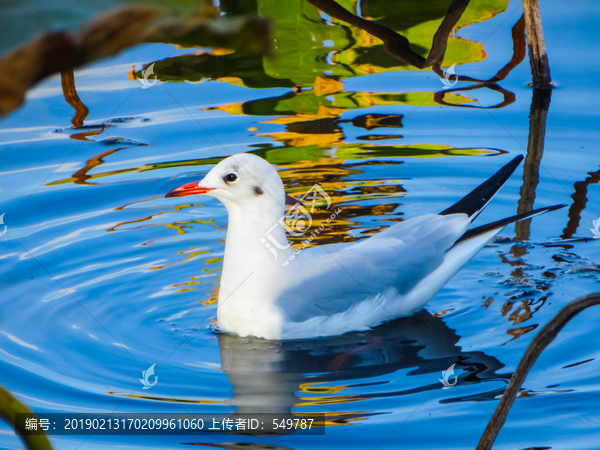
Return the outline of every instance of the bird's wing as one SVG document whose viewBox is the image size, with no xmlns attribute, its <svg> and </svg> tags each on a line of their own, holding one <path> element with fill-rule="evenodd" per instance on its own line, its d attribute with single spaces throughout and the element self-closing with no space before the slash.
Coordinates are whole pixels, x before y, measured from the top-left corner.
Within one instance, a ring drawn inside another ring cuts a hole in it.
<svg viewBox="0 0 600 450">
<path fill-rule="evenodd" d="M 468 215 L 462 214 L 442 215 L 430 214 L 399 223 L 370 238 L 342 248 L 338 246 L 322 246 L 304 250 L 288 267 L 294 272 L 294 279 L 280 297 L 281 306 L 291 321 L 300 322 L 315 316 L 327 316 L 348 310 L 352 305 L 391 289 L 397 295 L 403 295 L 443 263 L 446 252 L 465 231 L 469 223 Z"/>
</svg>

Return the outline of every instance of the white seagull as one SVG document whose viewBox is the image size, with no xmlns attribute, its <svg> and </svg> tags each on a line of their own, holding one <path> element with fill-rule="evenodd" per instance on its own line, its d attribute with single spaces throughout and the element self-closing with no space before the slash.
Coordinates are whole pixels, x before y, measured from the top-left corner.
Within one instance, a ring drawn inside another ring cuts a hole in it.
<svg viewBox="0 0 600 450">
<path fill-rule="evenodd" d="M 221 201 L 227 209 L 229 219 L 217 311 L 218 326 L 221 331 L 269 339 L 295 339 L 338 335 L 353 331 L 366 330 L 396 318 L 410 315 L 423 308 L 454 275 L 501 230 L 508 224 L 563 207 L 559 205 L 539 209 L 471 229 L 469 225 L 508 179 L 524 157 L 516 157 L 489 179 L 455 204 L 438 214 L 429 214 L 409 219 L 394 225 L 371 237 L 355 243 L 325 245 L 308 248 L 295 254 L 288 243 L 282 219 L 285 213 L 286 195 L 283 184 L 275 168 L 265 160 L 253 154 L 234 154 L 220 162 L 201 181 L 183 185 L 169 192 L 165 197 L 178 197 L 201 194 L 212 196 Z M 276 256 L 264 245 L 267 234 L 270 241 L 279 243 Z"/>
</svg>

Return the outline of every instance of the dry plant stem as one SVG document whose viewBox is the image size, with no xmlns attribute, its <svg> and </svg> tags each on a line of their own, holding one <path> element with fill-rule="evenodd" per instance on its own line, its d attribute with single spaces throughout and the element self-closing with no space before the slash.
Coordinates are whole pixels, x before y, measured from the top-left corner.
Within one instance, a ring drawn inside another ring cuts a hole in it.
<svg viewBox="0 0 600 450">
<path fill-rule="evenodd" d="M 600 293 L 594 293 L 570 302 L 562 309 L 541 329 L 533 339 L 522 358 L 509 383 L 500 401 L 477 446 L 477 450 L 491 450 L 498 434 L 505 422 L 509 411 L 528 373 L 544 349 L 554 340 L 557 335 L 572 318 L 587 308 L 600 304 Z"/>
<path fill-rule="evenodd" d="M 77 33 L 72 34 L 62 31 L 45 33 L 35 40 L 7 55 L 0 58 L 0 117 L 5 116 L 23 103 L 27 90 L 43 79 L 57 72 L 61 72 L 67 100 L 75 100 L 74 82 L 69 81 L 69 72 L 73 69 L 97 60 L 112 56 L 128 48 L 142 43 L 157 42 L 187 45 L 200 45 L 210 47 L 220 44 L 224 47 L 246 52 L 266 54 L 270 51 L 269 22 L 255 15 L 249 15 L 232 18 L 189 17 L 184 20 L 166 17 L 164 10 L 143 6 L 135 6 L 114 11 L 90 22 Z M 84 112 L 80 101 L 75 107 L 77 114 L 73 122 L 81 123 Z"/>
<path fill-rule="evenodd" d="M 523 0 L 523 4 L 527 41 L 534 88 L 547 89 L 551 89 L 552 85 L 541 20 L 539 5 L 538 0 Z"/>
<path fill-rule="evenodd" d="M 15 413 L 25 413 L 32 414 L 32 411 L 30 410 L 7 391 L 0 386 L 0 419 L 4 420 L 14 428 L 15 428 Z M 46 435 L 29 435 L 21 434 L 21 437 L 29 450 L 53 450 Z M 18 429 L 21 433 L 26 430 Z"/>
</svg>

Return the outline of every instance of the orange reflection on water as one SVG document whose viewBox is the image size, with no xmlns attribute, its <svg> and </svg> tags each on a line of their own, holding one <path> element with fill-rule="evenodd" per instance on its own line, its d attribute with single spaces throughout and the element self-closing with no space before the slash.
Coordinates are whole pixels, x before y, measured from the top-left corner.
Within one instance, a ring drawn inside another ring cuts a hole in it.
<svg viewBox="0 0 600 450">
<path fill-rule="evenodd" d="M 194 251 L 195 247 L 193 247 L 187 250 L 177 252 L 177 255 L 189 255 L 182 260 L 175 262 L 157 266 L 151 267 L 150 270 L 158 270 L 170 267 L 174 267 L 182 265 L 192 260 L 197 259 L 197 256 L 213 252 L 210 250 L 204 250 Z M 177 285 L 173 285 L 174 288 Z M 209 264 L 208 260 L 206 263 Z"/>
</svg>

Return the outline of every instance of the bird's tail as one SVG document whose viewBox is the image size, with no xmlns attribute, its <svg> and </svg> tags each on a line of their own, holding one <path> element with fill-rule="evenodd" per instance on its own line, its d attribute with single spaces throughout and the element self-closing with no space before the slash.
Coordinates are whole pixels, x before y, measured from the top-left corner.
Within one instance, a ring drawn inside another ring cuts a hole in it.
<svg viewBox="0 0 600 450">
<path fill-rule="evenodd" d="M 509 224 L 530 218 L 551 211 L 558 210 L 568 205 L 563 204 L 562 204 L 541 208 L 524 213 L 516 215 L 468 230 L 455 242 L 455 246 L 459 242 L 467 240 L 494 230 L 500 230 Z"/>
</svg>

